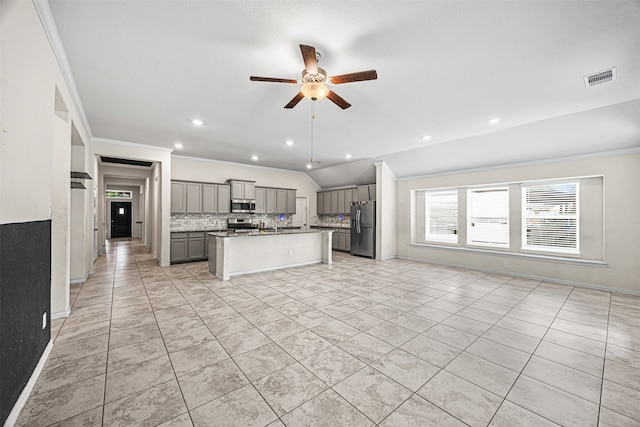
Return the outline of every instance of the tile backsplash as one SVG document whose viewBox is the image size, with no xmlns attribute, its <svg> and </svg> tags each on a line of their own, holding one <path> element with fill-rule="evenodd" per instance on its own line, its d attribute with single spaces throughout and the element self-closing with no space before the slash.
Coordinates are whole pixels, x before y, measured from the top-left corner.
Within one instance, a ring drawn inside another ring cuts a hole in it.
<svg viewBox="0 0 640 427">
<path fill-rule="evenodd" d="M 170 228 L 172 232 L 197 231 L 220 230 L 227 229 L 227 220 L 230 218 L 246 218 L 250 219 L 252 223 L 264 224 L 266 228 L 273 228 L 276 221 L 278 227 L 284 227 L 291 226 L 292 222 L 292 215 L 285 215 L 283 220 L 279 220 L 279 214 L 253 214 L 249 215 L 245 214 L 172 214 L 170 222 Z"/>
<path fill-rule="evenodd" d="M 343 215 L 343 220 L 340 219 L 339 215 L 334 214 L 328 215 L 322 214 L 319 215 L 311 221 L 312 225 L 324 226 L 339 227 L 343 227 L 348 228 L 350 225 L 350 215 Z"/>
</svg>

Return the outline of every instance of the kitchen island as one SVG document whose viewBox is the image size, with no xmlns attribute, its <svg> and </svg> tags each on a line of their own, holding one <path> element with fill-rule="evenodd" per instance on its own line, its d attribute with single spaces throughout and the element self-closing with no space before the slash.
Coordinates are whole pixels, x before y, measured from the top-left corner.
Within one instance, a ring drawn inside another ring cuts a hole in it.
<svg viewBox="0 0 640 427">
<path fill-rule="evenodd" d="M 209 271 L 222 280 L 229 280 L 232 276 L 317 263 L 332 263 L 332 231 L 322 230 L 297 230 L 290 230 L 266 231 L 246 233 L 225 232 L 221 233 L 209 233 Z"/>
</svg>

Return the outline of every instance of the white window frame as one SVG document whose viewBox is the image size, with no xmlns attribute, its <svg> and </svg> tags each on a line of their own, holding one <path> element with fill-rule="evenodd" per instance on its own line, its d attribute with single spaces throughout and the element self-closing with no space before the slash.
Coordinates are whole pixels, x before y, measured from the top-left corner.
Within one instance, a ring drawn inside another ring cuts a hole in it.
<svg viewBox="0 0 640 427">
<path fill-rule="evenodd" d="M 530 251 L 538 251 L 568 254 L 580 254 L 580 184 L 579 180 L 573 180 L 569 181 L 560 181 L 539 183 L 522 183 L 522 190 L 522 249 Z M 534 215 L 531 209 L 528 209 L 528 189 L 542 187 L 566 186 L 568 185 L 575 185 L 575 213 L 560 213 L 549 215 L 538 214 Z M 527 243 L 528 224 L 528 220 L 534 218 L 538 219 L 567 220 L 573 220 L 575 223 L 574 231 L 576 248 L 569 248 L 561 246 L 549 245 L 532 245 Z"/>
<path fill-rule="evenodd" d="M 425 241 L 430 242 L 438 242 L 443 243 L 458 244 L 459 227 L 458 218 L 458 206 L 459 208 L 458 192 L 457 188 L 452 190 L 438 191 L 429 191 L 425 192 Z M 431 201 L 432 197 L 437 197 L 439 196 L 454 196 L 456 200 L 455 216 L 456 220 L 454 233 L 449 234 L 443 233 L 431 233 Z"/>
<path fill-rule="evenodd" d="M 510 249 L 510 229 L 509 206 L 510 193 L 508 186 L 502 185 L 501 186 L 477 187 L 467 188 L 467 245 L 472 246 L 479 246 L 497 248 Z M 504 216 L 492 216 L 474 217 L 474 200 L 473 193 L 481 193 L 483 192 L 504 192 L 506 196 L 506 200 Z M 486 224 L 486 228 L 490 228 L 492 223 L 496 224 L 496 228 L 506 228 L 506 241 L 487 241 L 473 240 L 475 234 L 473 231 L 477 223 Z M 479 222 L 476 218 L 487 218 L 486 222 L 483 221 Z"/>
</svg>

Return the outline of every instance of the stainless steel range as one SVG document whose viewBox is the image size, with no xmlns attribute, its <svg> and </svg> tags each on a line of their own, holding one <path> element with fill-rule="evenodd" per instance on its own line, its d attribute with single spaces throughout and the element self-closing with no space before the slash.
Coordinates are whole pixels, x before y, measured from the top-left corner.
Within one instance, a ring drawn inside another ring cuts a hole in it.
<svg viewBox="0 0 640 427">
<path fill-rule="evenodd" d="M 259 228 L 258 224 L 252 223 L 250 219 L 240 218 L 228 218 L 228 230 L 231 232 L 248 232 L 257 231 Z"/>
</svg>

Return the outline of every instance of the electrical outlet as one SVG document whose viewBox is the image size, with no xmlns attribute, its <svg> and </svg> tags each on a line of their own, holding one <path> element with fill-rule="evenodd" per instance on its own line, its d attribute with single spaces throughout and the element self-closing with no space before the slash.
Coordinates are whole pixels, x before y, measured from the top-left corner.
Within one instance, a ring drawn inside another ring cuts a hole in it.
<svg viewBox="0 0 640 427">
<path fill-rule="evenodd" d="M 47 324 L 47 312 L 45 312 L 43 313 L 42 322 L 42 329 L 44 330 L 46 328 Z"/>
<path fill-rule="evenodd" d="M 509 263 L 508 261 L 504 261 L 503 264 L 504 268 L 507 269 L 509 268 Z"/>
</svg>

